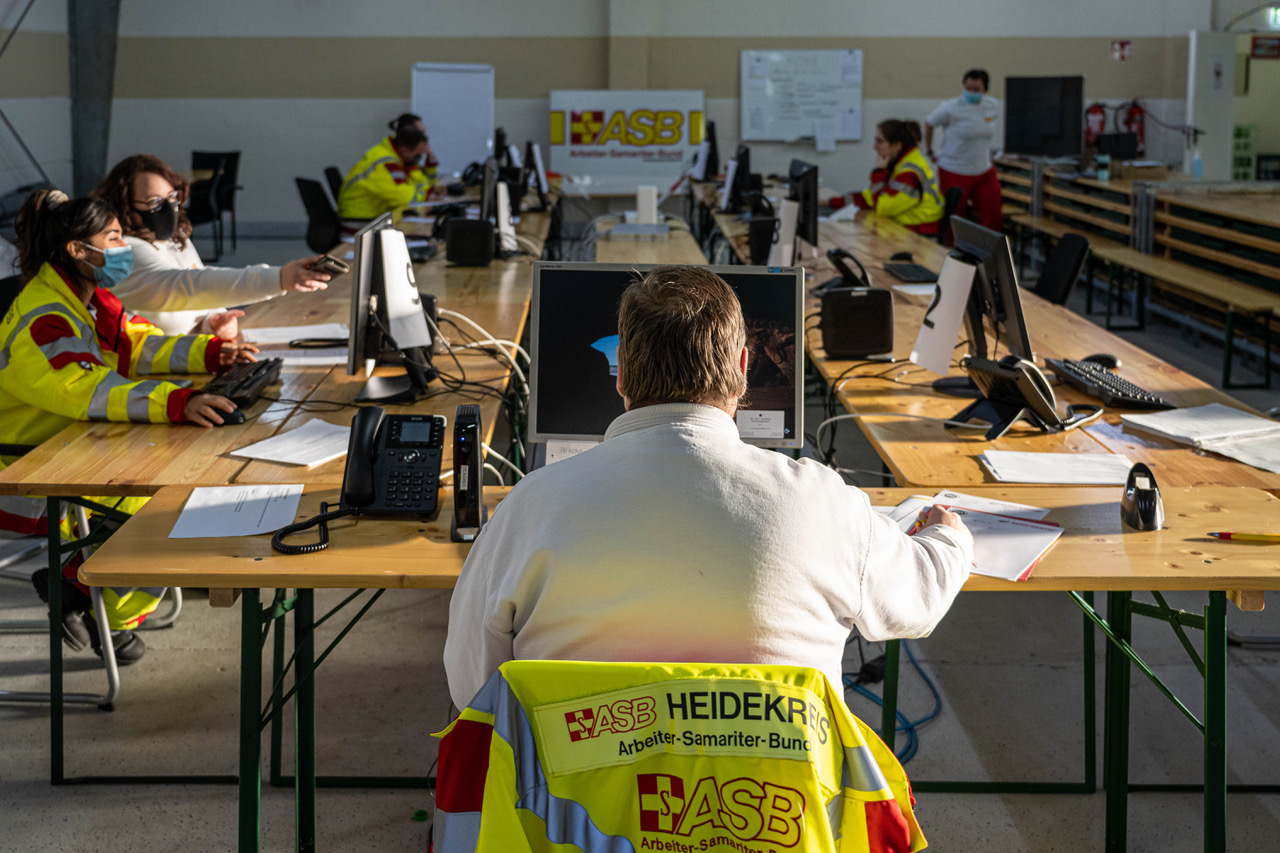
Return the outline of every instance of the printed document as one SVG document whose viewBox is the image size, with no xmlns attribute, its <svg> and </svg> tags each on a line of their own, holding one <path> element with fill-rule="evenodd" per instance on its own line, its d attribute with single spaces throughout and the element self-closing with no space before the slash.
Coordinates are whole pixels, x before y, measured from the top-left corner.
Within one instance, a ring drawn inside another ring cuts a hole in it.
<svg viewBox="0 0 1280 853">
<path fill-rule="evenodd" d="M 240 458 L 255 459 L 286 464 L 312 467 L 345 455 L 349 444 L 350 430 L 348 426 L 335 425 L 319 419 L 313 419 L 300 427 L 233 451 L 229 454 Z"/>
<path fill-rule="evenodd" d="M 216 487 L 202 487 L 193 489 L 169 538 L 194 538 L 246 536 L 273 532 L 295 521 L 303 488 L 303 484 L 277 484 Z"/>
</svg>

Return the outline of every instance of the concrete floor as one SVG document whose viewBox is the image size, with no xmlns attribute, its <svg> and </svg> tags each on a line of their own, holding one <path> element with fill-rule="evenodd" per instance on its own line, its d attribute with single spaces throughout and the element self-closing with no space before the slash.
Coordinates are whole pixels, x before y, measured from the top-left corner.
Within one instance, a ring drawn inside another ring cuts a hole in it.
<svg viewBox="0 0 1280 853">
<path fill-rule="evenodd" d="M 915 780 L 981 779 L 1070 782 L 1083 778 L 1081 614 L 1063 594 L 964 594 L 932 638 L 910 644 L 943 700 L 939 718 L 921 728 L 918 752 L 906 767 Z M 141 665 L 123 670 L 123 690 L 113 712 L 74 706 L 67 713 L 67 774 L 235 773 L 237 767 L 239 610 L 212 609 L 199 591 L 190 591 L 177 627 L 145 633 L 149 651 Z M 326 774 L 425 774 L 435 758 L 434 732 L 451 717 L 440 658 L 447 618 L 448 592 L 394 590 L 387 592 L 321 668 L 318 681 L 319 771 Z M 237 810 L 234 786 L 50 785 L 47 707 L 0 703 L 0 851 L 232 850 L 235 846 Z M 932 850 L 1079 853 L 1103 849 L 1104 794 L 1088 795 L 917 794 L 919 818 Z M 1228 781 L 1279 785 L 1280 650 L 1231 647 Z M 414 821 L 415 810 L 432 808 L 428 790 L 320 790 L 318 833 L 320 850 L 425 850 L 426 824 Z M 1131 782 L 1195 784 L 1201 771 L 1199 733 L 1140 674 L 1133 674 Z M 1130 798 L 1129 851 L 1201 851 L 1201 797 L 1194 793 L 1135 793 Z M 1272 850 L 1280 831 L 1280 795 L 1241 793 L 1228 796 L 1228 850 Z M 1198 676 L 1170 630 L 1139 621 L 1135 640 L 1159 674 L 1197 711 L 1202 700 Z M 0 689 L 46 689 L 48 635 L 4 635 L 0 640 Z M 285 851 L 293 848 L 292 789 L 263 786 L 263 851 Z M 1138 343 L 1212 381 L 1218 365 L 1215 347 L 1168 343 L 1169 333 L 1156 328 Z M 43 609 L 27 584 L 0 579 L 0 619 L 39 618 Z M 298 243 L 241 241 L 240 251 L 223 263 L 277 262 L 307 253 Z M 106 683 L 96 658 L 88 651 L 67 655 L 67 689 L 99 692 Z M 912 719 L 925 715 L 934 704 L 924 680 L 903 661 L 900 707 Z M 840 464 L 875 471 L 880 464 L 853 427 L 839 431 Z M 1280 635 L 1280 617 L 1275 610 L 1246 614 L 1229 607 L 1228 624 L 1239 633 Z M 1258 407 L 1280 404 L 1276 391 L 1239 393 L 1239 397 Z M 851 708 L 875 724 L 880 713 L 869 701 L 851 694 Z M 1198 611 L 1204 596 L 1187 593 L 1169 595 L 1171 605 Z M 341 615 L 320 628 L 322 646 L 347 622 Z M 344 595 L 321 590 L 316 611 L 323 613 Z M 814 429 L 820 414 L 811 406 L 807 428 Z M 33 558 L 19 567 L 31 572 L 41 563 Z M 1101 642 L 1096 677 L 1101 698 Z M 292 766 L 287 742 L 284 767 Z M 0 541 L 0 556 L 13 548 Z"/>
</svg>

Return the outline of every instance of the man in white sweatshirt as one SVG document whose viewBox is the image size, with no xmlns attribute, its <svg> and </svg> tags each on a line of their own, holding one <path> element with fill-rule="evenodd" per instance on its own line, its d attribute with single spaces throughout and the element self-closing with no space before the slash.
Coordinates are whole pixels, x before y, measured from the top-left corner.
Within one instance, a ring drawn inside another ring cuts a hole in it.
<svg viewBox="0 0 1280 853">
<path fill-rule="evenodd" d="M 821 464 L 742 443 L 732 416 L 746 388 L 746 329 L 737 296 L 721 278 L 700 267 L 655 268 L 623 294 L 619 315 L 618 388 L 628 411 L 613 422 L 600 446 L 532 473 L 515 487 L 479 535 L 461 572 L 452 600 L 444 659 L 452 702 L 462 709 L 502 662 L 514 659 L 771 663 L 813 666 L 839 685 L 844 644 L 854 627 L 870 641 L 926 636 L 945 614 L 970 572 L 972 537 L 957 516 L 936 507 L 913 538 L 870 508 L 867 496 Z"/>
</svg>

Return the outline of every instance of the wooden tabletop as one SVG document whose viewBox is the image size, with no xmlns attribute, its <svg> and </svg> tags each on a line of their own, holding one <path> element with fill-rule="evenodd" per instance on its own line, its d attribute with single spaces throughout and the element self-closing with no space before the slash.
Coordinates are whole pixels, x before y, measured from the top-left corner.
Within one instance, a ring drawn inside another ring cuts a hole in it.
<svg viewBox="0 0 1280 853">
<path fill-rule="evenodd" d="M 264 398 L 247 411 L 246 424 L 205 429 L 190 426 L 152 425 L 106 422 L 75 422 L 0 473 L 0 494 L 72 496 L 152 495 L 164 485 L 217 485 L 232 482 L 342 482 L 341 460 L 309 469 L 231 458 L 229 452 L 316 418 L 349 425 L 353 409 L 315 413 L 296 401 L 336 400 L 350 403 L 365 381 L 364 376 L 346 376 L 345 366 L 284 367 L 280 386 L 268 388 L 266 396 L 295 402 L 272 403 Z M 532 285 L 532 259 L 523 257 L 482 267 L 449 267 L 441 255 L 426 264 L 414 265 L 418 289 L 437 295 L 440 307 L 464 314 L 501 339 L 518 340 L 527 317 Z M 326 291 L 295 293 L 245 307 L 244 327 L 348 322 L 351 276 L 334 279 Z M 479 399 L 438 392 L 443 386 L 433 382 L 429 397 L 410 407 L 388 407 L 389 411 L 443 414 L 451 419 L 459 402 L 480 403 L 484 427 L 490 434 L 499 413 L 499 401 L 490 396 Z M 481 354 L 459 354 L 468 380 L 484 380 L 501 391 L 506 370 L 497 359 Z M 541 244 L 549 227 L 549 214 L 526 213 L 516 230 Z M 447 354 L 436 356 L 438 366 L 455 375 L 458 368 Z M 445 335 L 460 343 L 463 336 L 444 324 Z M 210 376 L 189 377 L 202 386 Z"/>
<path fill-rule="evenodd" d="M 1213 529 L 1268 530 L 1280 513 L 1280 500 L 1258 490 L 1223 487 L 1162 490 L 1167 523 L 1161 531 L 1141 532 L 1126 529 L 1120 521 L 1119 488 L 1087 487 L 977 487 L 966 492 L 1050 508 L 1048 519 L 1064 527 L 1064 536 L 1040 562 L 1029 581 L 1016 583 L 975 575 L 966 583 L 965 590 L 1032 591 L 1091 590 L 1207 590 L 1258 591 L 1280 588 L 1280 546 L 1222 541 L 1204 535 Z M 273 553 L 268 535 L 234 538 L 168 539 L 190 491 L 186 486 L 164 489 L 80 568 L 80 580 L 95 586 L 204 586 L 216 588 L 452 588 L 470 546 L 449 542 L 450 490 L 444 490 L 439 518 L 428 523 L 409 519 L 342 519 L 330 524 L 331 547 L 314 555 L 288 556 Z M 320 501 L 336 502 L 337 490 L 312 486 L 303 496 L 297 517 L 305 520 L 318 512 Z M 911 489 L 867 489 L 873 505 L 894 505 L 911 494 Z M 486 488 L 486 502 L 494 507 L 508 490 Z M 296 542 L 312 541 L 315 532 L 298 535 Z"/>
<path fill-rule="evenodd" d="M 1119 265 L 1155 279 L 1200 293 L 1234 309 L 1255 312 L 1272 310 L 1280 306 L 1280 293 L 1273 293 L 1243 282 L 1198 268 L 1178 260 L 1144 253 L 1132 248 L 1120 246 L 1100 246 L 1092 250 L 1096 258 Z"/>
</svg>

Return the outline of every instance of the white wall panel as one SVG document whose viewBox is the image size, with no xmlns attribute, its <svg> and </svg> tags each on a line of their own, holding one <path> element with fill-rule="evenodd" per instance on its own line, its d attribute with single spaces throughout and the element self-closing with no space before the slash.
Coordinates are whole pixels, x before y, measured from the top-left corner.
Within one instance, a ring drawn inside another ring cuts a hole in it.
<svg viewBox="0 0 1280 853">
<path fill-rule="evenodd" d="M 0 106 L 55 185 L 67 188 L 71 185 L 70 105 L 70 98 L 0 99 Z M 0 124 L 0 195 L 15 188 L 43 180 L 41 176 L 7 128 Z"/>
</svg>

